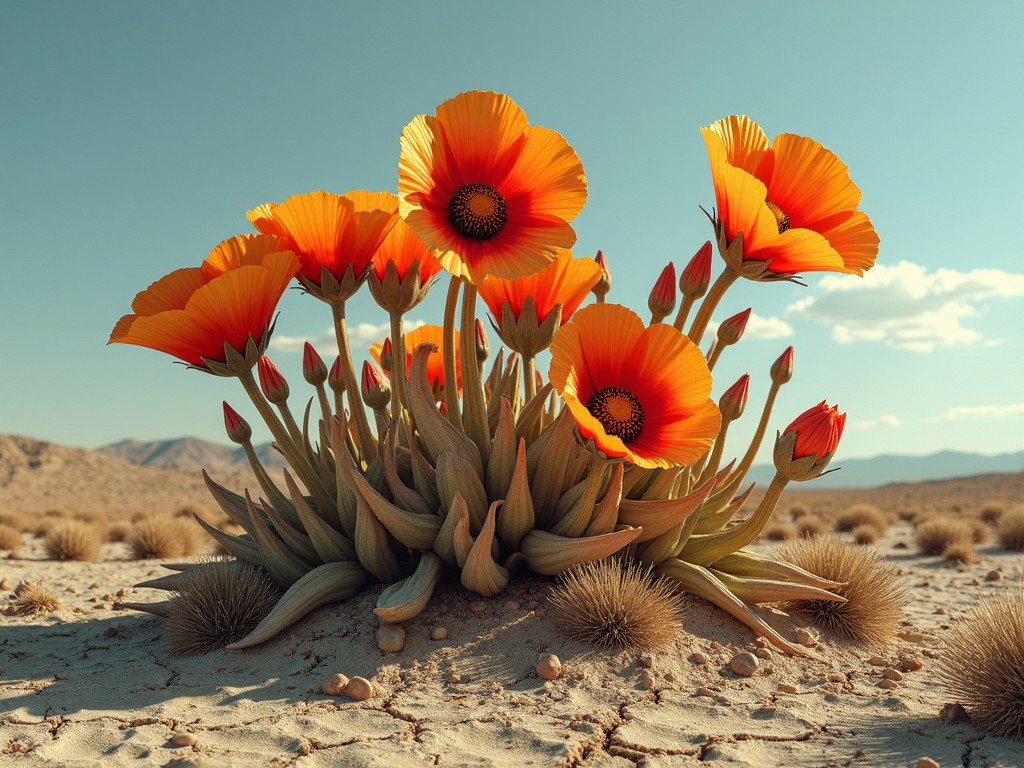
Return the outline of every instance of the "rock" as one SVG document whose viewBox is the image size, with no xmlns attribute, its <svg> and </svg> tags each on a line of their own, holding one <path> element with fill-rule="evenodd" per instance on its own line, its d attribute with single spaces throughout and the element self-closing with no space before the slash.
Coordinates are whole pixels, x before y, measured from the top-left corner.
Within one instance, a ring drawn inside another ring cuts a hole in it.
<svg viewBox="0 0 1024 768">
<path fill-rule="evenodd" d="M 898 687 L 898 684 L 894 681 L 890 679 L 885 678 L 880 681 L 877 685 L 877 687 L 887 690 L 892 690 Z"/>
<path fill-rule="evenodd" d="M 898 637 L 908 642 L 918 643 L 922 641 L 925 636 L 923 633 L 912 631 L 904 631 L 898 633 Z"/>
<path fill-rule="evenodd" d="M 901 673 L 894 669 L 890 668 L 883 669 L 882 676 L 883 678 L 895 681 L 902 681 L 903 677 Z"/>
<path fill-rule="evenodd" d="M 401 624 L 385 624 L 379 627 L 375 636 L 379 650 L 385 653 L 396 653 L 402 651 L 404 647 L 406 633 Z"/>
<path fill-rule="evenodd" d="M 970 720 L 969 715 L 961 704 L 957 703 L 947 703 L 939 713 L 939 717 L 942 722 L 953 724 L 968 721 Z"/>
<path fill-rule="evenodd" d="M 487 603 L 483 601 L 471 601 L 468 607 L 471 613 L 478 615 L 482 614 L 486 611 L 487 607 Z"/>
<path fill-rule="evenodd" d="M 431 639 L 437 641 L 444 640 L 448 638 L 448 632 L 446 628 L 442 626 L 437 626 L 432 629 L 431 634 Z"/>
<path fill-rule="evenodd" d="M 702 652 L 696 651 L 690 654 L 689 659 L 691 662 L 697 665 L 702 665 L 706 664 L 708 660 L 706 656 Z"/>
<path fill-rule="evenodd" d="M 826 677 L 828 681 L 834 683 L 842 683 L 847 681 L 844 675 L 838 674 L 830 674 Z"/>
<path fill-rule="evenodd" d="M 507 612 L 512 612 L 520 610 L 520 602 L 513 600 L 507 600 L 503 606 L 503 610 Z"/>
<path fill-rule="evenodd" d="M 904 671 L 917 671 L 924 665 L 919 659 L 905 659 L 900 663 L 900 668 Z"/>
<path fill-rule="evenodd" d="M 916 768 L 940 768 L 939 763 L 929 757 L 921 757 L 916 764 Z"/>
<path fill-rule="evenodd" d="M 323 694 L 331 696 L 338 696 L 344 693 L 346 688 L 349 683 L 349 679 L 345 674 L 337 673 L 324 681 L 321 687 Z"/>
<path fill-rule="evenodd" d="M 754 674 L 758 667 L 759 662 L 756 656 L 749 652 L 744 651 L 736 654 L 730 661 L 730 668 L 735 674 L 743 676 L 750 676 Z"/>
<path fill-rule="evenodd" d="M 779 683 L 777 687 L 777 691 L 784 693 L 795 694 L 797 690 L 795 686 L 789 684 L 783 683 Z"/>
<path fill-rule="evenodd" d="M 641 677 L 641 686 L 646 690 L 652 690 L 654 687 L 654 679 L 649 671 L 645 670 Z"/>
<path fill-rule="evenodd" d="M 991 581 L 997 581 L 1002 579 L 1002 573 L 997 570 L 990 570 L 986 575 L 986 580 Z"/>
<path fill-rule="evenodd" d="M 374 694 L 374 689 L 372 683 L 368 680 L 362 677 L 357 676 L 350 679 L 345 689 L 345 694 L 350 698 L 357 701 L 362 701 L 371 698 Z"/>
<path fill-rule="evenodd" d="M 880 656 L 873 656 L 867 660 L 867 664 L 874 666 L 887 666 L 888 662 Z"/>
<path fill-rule="evenodd" d="M 557 678 L 562 674 L 563 668 L 561 661 L 555 654 L 548 654 L 540 659 L 535 666 L 535 671 L 538 677 L 547 680 L 553 680 Z"/>
<path fill-rule="evenodd" d="M 711 689 L 706 687 L 702 687 L 696 691 L 696 695 L 701 696 L 714 698 L 717 695 L 715 691 Z"/>
<path fill-rule="evenodd" d="M 10 580 L 5 578 L 0 583 L 0 590 L 6 591 L 11 589 L 12 587 Z"/>
<path fill-rule="evenodd" d="M 759 659 L 768 660 L 773 658 L 773 655 L 769 649 L 761 647 L 759 647 L 754 650 L 754 653 Z"/>
<path fill-rule="evenodd" d="M 794 636 L 797 643 L 806 647 L 812 647 L 816 645 L 818 641 L 816 636 L 809 629 L 803 628 L 798 628 L 795 632 Z"/>
<path fill-rule="evenodd" d="M 188 732 L 182 732 L 174 734 L 171 740 L 175 747 L 190 747 L 195 745 L 197 741 L 196 735 Z"/>
<path fill-rule="evenodd" d="M 644 668 L 650 669 L 653 665 L 654 660 L 652 654 L 645 654 L 640 657 L 640 663 Z"/>
<path fill-rule="evenodd" d="M 671 683 L 675 681 L 675 675 L 671 672 L 666 672 L 663 677 L 665 681 Z"/>
</svg>

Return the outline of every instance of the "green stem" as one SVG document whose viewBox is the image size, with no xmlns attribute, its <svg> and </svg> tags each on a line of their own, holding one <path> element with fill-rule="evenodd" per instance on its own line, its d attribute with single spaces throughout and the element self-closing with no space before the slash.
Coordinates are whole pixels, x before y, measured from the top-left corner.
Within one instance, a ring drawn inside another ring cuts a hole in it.
<svg viewBox="0 0 1024 768">
<path fill-rule="evenodd" d="M 698 479 L 696 485 L 700 486 L 716 473 L 719 467 L 724 450 L 724 446 L 730 421 L 723 419 L 720 432 L 716 439 L 708 461 L 705 466 Z"/>
<path fill-rule="evenodd" d="M 391 396 L 391 418 L 397 420 L 402 412 L 402 408 L 408 407 L 408 398 L 406 392 L 406 378 L 407 374 L 404 363 L 405 356 L 405 346 L 402 316 L 400 312 L 390 312 L 390 321 L 393 356 L 391 376 L 392 389 Z M 395 367 L 394 359 L 400 359 L 403 363 Z M 400 353 L 393 351 L 400 349 Z"/>
<path fill-rule="evenodd" d="M 729 477 L 726 484 L 733 482 L 737 478 L 743 478 L 751 466 L 758 451 L 766 431 L 771 411 L 776 397 L 782 384 L 773 382 L 767 397 L 758 426 L 746 453 L 738 466 Z"/>
<path fill-rule="evenodd" d="M 464 430 L 477 446 L 485 466 L 490 453 L 491 438 L 487 413 L 478 367 L 475 363 L 476 358 L 475 327 L 476 316 L 475 309 L 477 294 L 476 286 L 467 282 L 463 296 L 460 338 L 460 349 L 462 364 L 463 416 Z M 456 390 L 454 378 L 450 383 L 446 375 L 445 390 L 446 396 L 450 386 Z"/>
<path fill-rule="evenodd" d="M 522 357 L 524 365 L 524 402 L 528 402 L 533 399 L 537 392 L 536 383 L 536 364 L 535 355 L 524 355 Z"/>
<path fill-rule="evenodd" d="M 727 290 L 739 276 L 738 272 L 727 266 L 716 280 L 703 300 L 696 316 L 687 335 L 694 344 L 700 345 L 705 331 L 715 309 Z"/>
<path fill-rule="evenodd" d="M 376 442 L 373 437 L 362 402 L 360 388 L 354 369 L 347 334 L 345 311 L 345 303 L 343 301 L 331 303 L 339 354 L 341 359 L 351 419 L 354 425 L 361 459 L 369 464 L 375 453 Z M 404 350 L 400 350 L 395 356 L 401 360 Z"/>
<path fill-rule="evenodd" d="M 714 367 L 718 360 L 725 345 L 717 342 L 712 344 L 712 348 L 709 352 L 709 356 L 707 360 L 707 364 L 709 371 L 713 371 Z"/>
<path fill-rule="evenodd" d="M 449 286 L 444 313 L 443 326 L 443 360 L 445 376 L 444 396 L 448 420 L 458 429 L 462 432 L 463 426 L 458 396 L 458 381 L 456 361 L 455 334 L 455 324 L 458 296 L 461 285 L 460 280 L 453 275 Z M 473 331 L 475 339 L 475 327 Z"/>
<path fill-rule="evenodd" d="M 684 297 L 681 303 L 672 326 L 677 330 L 682 331 L 684 325 L 688 316 L 689 312 L 692 307 L 694 302 L 692 298 Z"/>
</svg>

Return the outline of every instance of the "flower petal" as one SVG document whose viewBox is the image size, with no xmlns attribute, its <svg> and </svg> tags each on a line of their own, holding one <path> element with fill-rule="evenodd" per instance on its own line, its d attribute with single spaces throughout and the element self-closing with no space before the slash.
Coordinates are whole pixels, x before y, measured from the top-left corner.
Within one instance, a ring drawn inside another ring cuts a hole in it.
<svg viewBox="0 0 1024 768">
<path fill-rule="evenodd" d="M 718 217 L 725 223 L 727 238 L 732 242 L 741 231 L 744 236 L 744 254 L 756 249 L 760 244 L 778 234 L 778 227 L 773 215 L 765 204 L 767 189 L 764 184 L 751 174 L 731 165 L 728 161 L 725 147 L 718 135 L 708 129 L 701 129 L 706 143 L 715 191 Z"/>
<path fill-rule="evenodd" d="M 879 238 L 869 218 L 862 212 L 857 212 L 840 224 L 822 233 L 830 245 L 838 252 L 846 267 L 844 271 L 860 275 L 874 265 L 879 246 Z"/>
<path fill-rule="evenodd" d="M 574 150 L 560 134 L 553 130 L 531 125 L 525 131 L 526 142 L 516 163 L 499 189 L 511 209 L 516 207 L 521 198 L 525 196 L 528 209 L 534 215 L 550 216 L 570 221 L 582 210 L 587 198 L 586 180 L 582 163 Z"/>
<path fill-rule="evenodd" d="M 218 275 L 244 265 L 261 265 L 268 254 L 288 251 L 289 247 L 281 238 L 270 235 L 250 235 L 237 236 L 224 241 L 214 248 L 201 266 L 203 281 L 208 282 Z"/>
<path fill-rule="evenodd" d="M 726 153 L 727 162 L 753 175 L 757 169 L 763 154 L 769 147 L 767 136 L 758 124 L 747 116 L 733 115 L 714 123 L 706 129 L 717 135 L 721 140 Z"/>
<path fill-rule="evenodd" d="M 465 183 L 486 183 L 495 186 L 494 171 L 504 156 L 520 142 L 527 125 L 527 118 L 521 108 L 508 96 L 490 91 L 470 91 L 458 95 L 440 105 L 436 113 L 446 147 Z"/>
<path fill-rule="evenodd" d="M 142 316 L 154 315 L 167 310 L 183 309 L 193 294 L 204 283 L 200 268 L 184 268 L 175 271 L 161 278 L 136 296 L 131 305 L 135 314 Z"/>
</svg>

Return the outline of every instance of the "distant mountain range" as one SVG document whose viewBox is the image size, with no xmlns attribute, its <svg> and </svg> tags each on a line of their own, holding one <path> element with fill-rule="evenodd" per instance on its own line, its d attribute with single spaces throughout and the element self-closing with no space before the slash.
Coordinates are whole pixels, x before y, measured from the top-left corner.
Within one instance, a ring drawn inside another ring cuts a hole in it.
<svg viewBox="0 0 1024 768">
<path fill-rule="evenodd" d="M 906 456 L 884 455 L 867 459 L 836 460 L 832 466 L 842 467 L 840 471 L 831 473 L 814 481 L 815 488 L 872 488 L 894 483 L 907 483 L 995 473 L 1024 472 L 1024 451 L 989 456 L 951 451 L 943 451 L 925 456 Z M 242 449 L 190 437 L 151 442 L 126 440 L 100 448 L 99 452 L 139 465 L 159 468 L 193 470 L 201 466 L 214 474 L 229 472 L 247 472 L 249 468 Z M 267 469 L 278 470 L 286 464 L 281 455 L 267 443 L 255 448 Z M 775 475 L 774 467 L 767 465 L 754 465 L 747 478 L 762 487 Z"/>
</svg>

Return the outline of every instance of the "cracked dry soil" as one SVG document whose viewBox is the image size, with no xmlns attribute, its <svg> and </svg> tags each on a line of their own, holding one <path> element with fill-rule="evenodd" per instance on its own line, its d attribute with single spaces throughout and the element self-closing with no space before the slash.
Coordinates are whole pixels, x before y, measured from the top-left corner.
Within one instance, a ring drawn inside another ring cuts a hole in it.
<svg viewBox="0 0 1024 768">
<path fill-rule="evenodd" d="M 984 735 L 966 722 L 945 724 L 937 717 L 946 700 L 935 676 L 935 660 L 942 652 L 943 634 L 974 597 L 994 588 L 984 574 L 998 568 L 1007 583 L 1021 579 L 1021 555 L 982 547 L 980 563 L 956 569 L 898 546 L 911 538 L 905 523 L 888 534 L 880 549 L 898 563 L 912 598 L 900 638 L 884 648 L 867 648 L 824 640 L 804 659 L 792 659 L 766 649 L 742 626 L 697 599 L 687 600 L 684 634 L 646 660 L 632 653 L 601 654 L 561 637 L 544 614 L 550 581 L 530 578 L 472 612 L 468 604 L 480 600 L 457 585 L 442 584 L 424 613 L 406 624 L 407 642 L 401 653 L 382 654 L 373 641 L 378 619 L 371 613 L 379 589 L 317 612 L 259 649 L 175 658 L 165 648 L 162 619 L 120 610 L 110 594 L 128 586 L 127 600 L 144 601 L 161 597 L 130 585 L 163 572 L 155 562 L 128 561 L 122 545 L 107 545 L 102 564 L 46 562 L 37 541 L 0 566 L 0 579 L 39 581 L 61 598 L 62 609 L 43 617 L 0 616 L 0 764 L 83 766 L 436 766 L 553 766 L 591 768 L 669 768 L 706 763 L 743 766 L 913 766 L 926 754 L 941 765 L 992 768 L 1024 765 L 1024 745 Z M 335 672 L 372 679 L 376 694 L 364 703 L 321 694 L 320 684 Z M 895 668 L 910 658 L 924 663 L 890 689 L 879 687 L 883 667 L 867 663 L 873 655 Z M 727 663 L 740 650 L 758 650 L 761 664 L 752 678 L 737 677 Z M 540 680 L 532 671 L 539 656 L 555 652 L 566 666 L 561 679 Z M 802 622 L 776 614 L 770 621 L 789 637 Z M 447 628 L 447 640 L 430 640 L 436 626 Z"/>
</svg>

